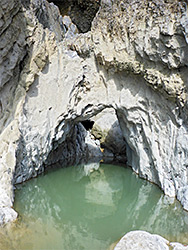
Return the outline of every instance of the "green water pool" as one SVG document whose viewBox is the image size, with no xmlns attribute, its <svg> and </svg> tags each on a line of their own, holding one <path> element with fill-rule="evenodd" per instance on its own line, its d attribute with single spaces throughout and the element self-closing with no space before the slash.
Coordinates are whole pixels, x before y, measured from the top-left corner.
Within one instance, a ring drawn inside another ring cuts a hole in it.
<svg viewBox="0 0 188 250">
<path fill-rule="evenodd" d="M 175 201 L 164 195 L 158 187 L 146 181 L 141 179 L 127 167 L 105 164 L 91 163 L 86 165 L 74 166 L 50 171 L 46 174 L 17 186 L 14 206 L 20 215 L 11 233 L 7 233 L 8 248 L 13 249 L 25 250 L 29 249 L 38 250 L 58 249 L 65 250 L 102 250 L 113 249 L 113 244 L 128 231 L 139 229 L 158 234 L 172 241 L 177 241 L 188 244 L 188 213 L 183 210 L 179 202 Z"/>
</svg>

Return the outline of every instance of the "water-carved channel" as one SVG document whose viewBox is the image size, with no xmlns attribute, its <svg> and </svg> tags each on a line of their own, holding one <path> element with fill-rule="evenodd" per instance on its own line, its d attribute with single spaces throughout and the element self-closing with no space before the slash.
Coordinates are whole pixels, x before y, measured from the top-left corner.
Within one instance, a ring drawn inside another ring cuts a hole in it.
<svg viewBox="0 0 188 250">
<path fill-rule="evenodd" d="M 9 249 L 46 249 L 51 249 L 76 250 L 83 249 L 100 250 L 110 249 L 110 246 L 128 231 L 140 229 L 153 233 L 159 234 L 171 241 L 178 241 L 183 243 L 187 243 L 188 233 L 188 213 L 183 210 L 179 202 L 170 199 L 162 193 L 158 187 L 146 181 L 141 179 L 127 167 L 105 164 L 92 163 L 86 165 L 57 169 L 17 186 L 15 201 L 15 208 L 20 215 L 18 220 L 13 228 L 6 238 Z"/>
</svg>

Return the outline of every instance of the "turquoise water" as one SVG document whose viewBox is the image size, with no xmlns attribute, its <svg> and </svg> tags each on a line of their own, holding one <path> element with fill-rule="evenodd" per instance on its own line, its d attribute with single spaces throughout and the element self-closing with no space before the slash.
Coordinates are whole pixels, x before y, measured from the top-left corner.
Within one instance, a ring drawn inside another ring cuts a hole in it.
<svg viewBox="0 0 188 250">
<path fill-rule="evenodd" d="M 56 170 L 32 180 L 17 187 L 15 199 L 15 209 L 19 212 L 20 216 L 12 234 L 13 241 L 12 246 L 16 249 L 29 249 L 40 250 L 44 249 L 81 250 L 103 250 L 112 248 L 113 244 L 128 231 L 140 229 L 159 234 L 172 241 L 179 241 L 183 243 L 188 243 L 188 213 L 182 209 L 179 203 L 163 195 L 158 187 L 146 181 L 139 178 L 128 168 L 122 166 L 102 164 L 93 163 L 87 165 L 64 168 Z"/>
</svg>

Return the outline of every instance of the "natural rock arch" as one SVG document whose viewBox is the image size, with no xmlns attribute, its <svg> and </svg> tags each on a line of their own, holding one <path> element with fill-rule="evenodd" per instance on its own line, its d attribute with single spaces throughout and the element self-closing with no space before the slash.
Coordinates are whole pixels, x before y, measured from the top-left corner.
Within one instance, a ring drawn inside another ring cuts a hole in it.
<svg viewBox="0 0 188 250">
<path fill-rule="evenodd" d="M 12 178 L 17 160 L 16 173 L 23 173 L 28 178 L 39 172 L 51 151 L 66 140 L 75 122 L 92 117 L 107 107 L 111 107 L 115 109 L 125 138 L 131 150 L 128 158 L 132 167 L 140 176 L 156 183 L 170 196 L 176 196 L 188 210 L 188 161 L 187 85 L 187 60 L 188 56 L 187 41 L 187 3 L 183 1 L 156 2 L 151 4 L 147 1 L 101 1 L 101 8 L 92 22 L 91 31 L 84 34 L 76 33 L 67 36 L 67 31 L 58 9 L 55 5 L 44 0 L 39 2 L 34 0 L 16 2 L 11 0 L 3 10 L 2 32 L 0 34 L 3 37 L 1 55 L 8 59 L 2 61 L 1 65 L 4 72 L 1 85 L 1 109 L 3 110 L 1 120 L 1 176 L 6 179 L 0 187 L 8 198 L 0 207 L 3 216 L 9 219 L 9 212 L 4 216 L 6 208 L 11 211 L 13 199 Z M 9 34 L 14 42 L 10 44 Z M 3 45 L 9 44 L 11 48 L 7 51 L 8 47 Z"/>
</svg>

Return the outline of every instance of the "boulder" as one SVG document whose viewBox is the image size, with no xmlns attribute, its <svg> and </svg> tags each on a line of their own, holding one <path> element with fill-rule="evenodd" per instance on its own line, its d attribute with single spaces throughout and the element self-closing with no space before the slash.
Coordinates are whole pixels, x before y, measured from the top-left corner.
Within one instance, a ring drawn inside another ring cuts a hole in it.
<svg viewBox="0 0 188 250">
<path fill-rule="evenodd" d="M 188 248 L 188 246 L 185 246 L 179 243 L 170 243 L 169 241 L 158 235 L 147 233 L 149 232 L 141 231 L 131 231 L 121 238 L 121 239 L 117 244 L 114 249 L 115 250 L 173 250 L 187 250 Z"/>
</svg>

